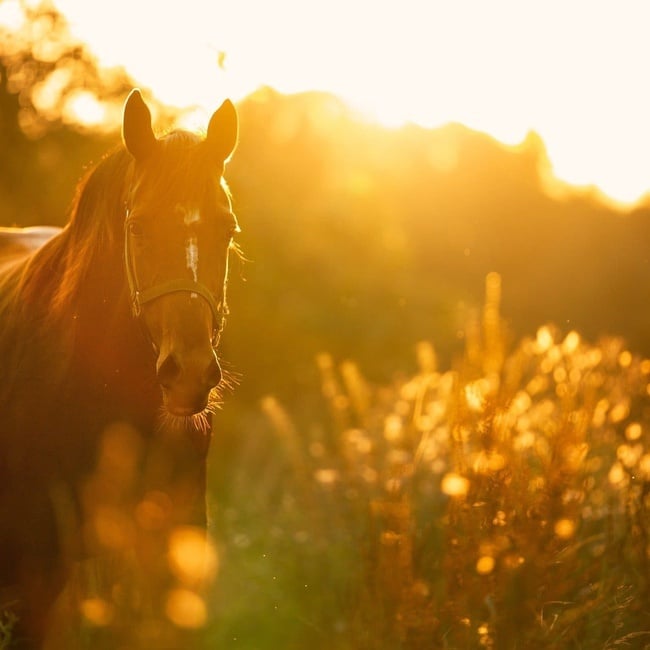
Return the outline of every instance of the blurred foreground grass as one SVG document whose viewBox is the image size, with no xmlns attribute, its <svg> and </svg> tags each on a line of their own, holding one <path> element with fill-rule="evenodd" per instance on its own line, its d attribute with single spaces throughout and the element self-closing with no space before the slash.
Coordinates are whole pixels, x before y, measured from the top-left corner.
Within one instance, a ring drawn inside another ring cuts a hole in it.
<svg viewBox="0 0 650 650">
<path fill-rule="evenodd" d="M 249 435 L 228 448 L 219 430 L 213 441 L 210 490 L 212 546 L 206 547 L 195 531 L 179 529 L 170 542 L 169 563 L 180 584 L 163 596 L 164 617 L 129 618 L 139 582 L 129 566 L 108 560 L 82 563 L 64 598 L 48 650 L 146 648 L 170 649 L 314 650 L 537 649 L 581 649 L 650 648 L 650 360 L 638 358 L 616 337 L 589 344 L 575 331 L 563 333 L 542 325 L 535 335 L 511 347 L 500 314 L 501 277 L 488 275 L 483 315 L 465 326 L 465 352 L 450 369 L 439 369 L 433 344 L 422 342 L 415 348 L 419 371 L 382 386 L 370 385 L 354 362 L 337 363 L 325 353 L 316 360 L 321 376 L 321 396 L 298 395 L 290 405 L 267 396 L 246 424 Z M 0 649 L 11 648 L 14 619 L 0 614 Z M 208 573 L 217 577 L 205 593 L 195 587 Z M 303 404 L 319 404 L 307 418 L 296 416 Z"/>
<path fill-rule="evenodd" d="M 223 476 L 212 515 L 220 560 L 219 575 L 209 605 L 214 617 L 205 632 L 206 647 L 258 649 L 329 648 L 363 650 L 446 648 L 650 648 L 650 361 L 638 358 L 614 337 L 590 345 L 575 331 L 562 334 L 547 325 L 509 350 L 499 310 L 500 277 L 491 273 L 486 281 L 486 300 L 482 318 L 466 327 L 464 356 L 449 370 L 438 369 L 434 347 L 427 342 L 417 345 L 418 373 L 382 387 L 370 386 L 353 362 L 336 363 L 325 353 L 318 358 L 327 417 L 315 413 L 312 423 L 297 426 L 288 406 L 268 396 L 261 404 L 265 422 L 251 421 L 251 434 L 230 458 L 215 459 L 214 470 Z"/>
</svg>

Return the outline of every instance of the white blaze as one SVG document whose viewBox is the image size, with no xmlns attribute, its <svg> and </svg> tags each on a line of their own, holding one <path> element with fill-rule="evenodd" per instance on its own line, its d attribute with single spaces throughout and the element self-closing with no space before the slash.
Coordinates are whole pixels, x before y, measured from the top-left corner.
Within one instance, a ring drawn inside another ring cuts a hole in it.
<svg viewBox="0 0 650 650">
<path fill-rule="evenodd" d="M 184 222 L 186 226 L 190 226 L 196 223 L 199 223 L 201 219 L 199 210 L 186 210 L 184 216 Z"/>
<path fill-rule="evenodd" d="M 198 282 L 198 247 L 197 238 L 194 236 L 190 236 L 186 241 L 185 252 L 186 250 L 186 266 L 192 273 L 194 282 Z"/>
</svg>

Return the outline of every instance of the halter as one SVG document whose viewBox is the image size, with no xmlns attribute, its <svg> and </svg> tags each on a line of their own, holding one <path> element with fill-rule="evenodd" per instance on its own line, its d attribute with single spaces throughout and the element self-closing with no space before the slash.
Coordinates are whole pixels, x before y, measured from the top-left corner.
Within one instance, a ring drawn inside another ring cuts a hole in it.
<svg viewBox="0 0 650 650">
<path fill-rule="evenodd" d="M 131 252 L 130 238 L 127 225 L 125 229 L 125 245 L 124 250 L 126 275 L 130 293 L 132 311 L 135 318 L 140 318 L 142 311 L 142 305 L 152 301 L 164 295 L 180 292 L 188 292 L 194 295 L 200 295 L 209 305 L 213 319 L 213 330 L 212 337 L 215 342 L 217 335 L 221 329 L 224 318 L 228 312 L 223 306 L 223 301 L 217 302 L 211 290 L 204 284 L 193 280 L 180 278 L 167 281 L 144 289 L 140 288 L 135 270 Z M 129 211 L 127 207 L 125 224 L 128 223 Z"/>
</svg>

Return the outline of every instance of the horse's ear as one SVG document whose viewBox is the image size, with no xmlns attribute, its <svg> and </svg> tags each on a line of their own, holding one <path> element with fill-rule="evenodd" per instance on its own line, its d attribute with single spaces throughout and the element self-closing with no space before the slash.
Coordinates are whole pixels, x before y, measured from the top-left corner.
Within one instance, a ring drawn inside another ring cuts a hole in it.
<svg viewBox="0 0 650 650">
<path fill-rule="evenodd" d="M 150 155 L 156 144 L 156 139 L 151 126 L 151 114 L 138 89 L 133 89 L 126 100 L 124 111 L 122 133 L 124 143 L 127 149 L 136 160 L 144 160 Z"/>
<path fill-rule="evenodd" d="M 233 152 L 237 144 L 238 136 L 238 119 L 237 112 L 233 103 L 229 100 L 225 100 L 218 110 L 215 111 L 210 120 L 207 133 L 206 145 L 212 157 L 222 163 L 226 161 Z"/>
</svg>

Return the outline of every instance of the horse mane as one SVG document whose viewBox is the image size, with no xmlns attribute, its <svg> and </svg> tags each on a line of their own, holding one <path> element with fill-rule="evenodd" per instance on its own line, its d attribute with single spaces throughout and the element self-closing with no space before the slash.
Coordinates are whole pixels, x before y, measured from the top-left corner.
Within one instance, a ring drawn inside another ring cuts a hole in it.
<svg viewBox="0 0 650 650">
<path fill-rule="evenodd" d="M 115 245 L 116 216 L 123 214 L 125 183 L 131 159 L 126 150 L 118 149 L 106 155 L 96 166 L 90 169 L 78 184 L 71 206 L 69 222 L 62 232 L 32 254 L 24 267 L 18 288 L 18 292 L 24 309 L 40 308 L 50 318 L 59 316 L 73 306 L 74 300 L 94 261 L 101 252 Z"/>
</svg>

